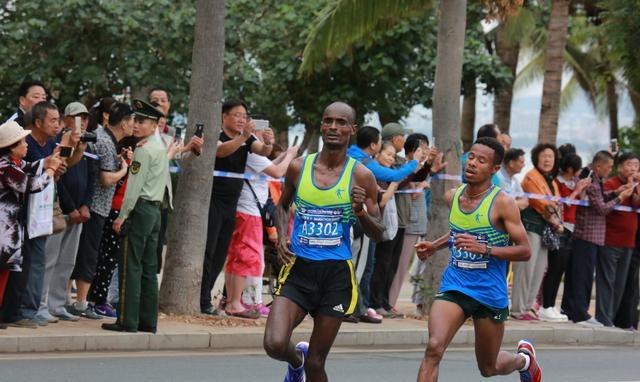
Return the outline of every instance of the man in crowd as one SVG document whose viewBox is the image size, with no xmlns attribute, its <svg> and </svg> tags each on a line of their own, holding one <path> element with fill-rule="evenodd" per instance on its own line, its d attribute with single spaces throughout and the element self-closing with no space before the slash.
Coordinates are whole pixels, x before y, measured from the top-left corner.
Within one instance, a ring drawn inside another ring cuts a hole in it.
<svg viewBox="0 0 640 382">
<path fill-rule="evenodd" d="M 235 226 L 235 217 L 238 200 L 244 183 L 242 179 L 219 177 L 215 177 L 212 189 L 211 203 L 209 209 L 209 220 L 201 286 L 200 305 L 202 313 L 216 315 L 220 312 L 213 308 L 211 301 L 211 292 L 218 276 L 225 262 L 229 246 Z M 222 107 L 222 128 L 217 146 L 215 170 L 237 173 L 244 173 L 248 154 L 253 153 L 267 157 L 271 153 L 274 137 L 272 130 L 268 128 L 263 131 L 263 142 L 259 141 L 253 134 L 255 129 L 255 123 L 250 120 L 245 102 L 235 100 L 225 101 Z"/>
<path fill-rule="evenodd" d="M 419 382 L 438 381 L 439 366 L 445 351 L 459 329 L 469 317 L 473 318 L 476 340 L 476 356 L 478 367 L 483 377 L 510 374 L 516 370 L 520 372 L 522 381 L 541 382 L 541 373 L 531 341 L 520 340 L 516 354 L 500 351 L 505 322 L 509 315 L 506 276 L 507 261 L 527 261 L 531 255 L 530 245 L 514 199 L 502 192 L 499 187 L 492 185 L 491 178 L 499 170 L 505 150 L 495 138 L 479 138 L 469 152 L 465 167 L 466 184 L 445 194 L 445 200 L 451 204 L 450 231 L 434 242 L 422 241 L 416 245 L 419 258 L 423 261 L 440 249 L 449 248 L 450 258 L 449 265 L 444 272 L 440 290 L 431 308 L 429 319 L 429 339 L 418 377 Z"/>
<path fill-rule="evenodd" d="M 116 184 L 122 178 L 127 175 L 128 167 L 125 160 L 118 155 L 117 146 L 119 140 L 130 135 L 133 131 L 126 131 L 118 126 L 115 119 L 110 118 L 110 123 L 105 127 L 99 126 L 94 132 L 96 141 L 91 144 L 92 152 L 99 157 L 91 162 L 91 185 L 92 193 L 89 205 L 90 218 L 83 225 L 77 256 L 71 279 L 75 280 L 77 288 L 77 301 L 72 305 L 70 313 L 95 318 L 112 313 L 104 310 L 97 312 L 93 306 L 89 306 L 87 297 L 97 269 L 99 249 L 105 221 L 109 214 Z M 123 110 L 116 110 L 114 117 L 120 116 L 120 119 L 131 118 L 132 110 L 127 104 L 118 105 Z"/>
<path fill-rule="evenodd" d="M 92 181 L 94 174 L 91 169 L 93 159 L 81 155 L 78 161 L 64 174 L 56 184 L 62 213 L 67 216 L 67 227 L 64 231 L 47 238 L 45 247 L 46 255 L 46 268 L 44 278 L 44 290 L 38 316 L 53 322 L 53 318 L 70 321 L 77 321 L 77 312 L 71 314 L 65 305 L 70 305 L 69 279 L 74 267 L 83 224 L 89 219 L 89 206 L 93 189 Z M 80 118 L 81 124 L 81 132 L 88 125 L 88 112 L 85 106 L 79 102 L 71 102 L 65 109 L 64 123 L 65 127 L 58 136 L 61 140 L 64 133 L 68 133 L 78 137 L 82 134 L 76 130 L 76 117 Z M 79 142 L 82 147 L 75 150 L 85 152 L 85 143 Z"/>
<path fill-rule="evenodd" d="M 49 320 L 39 319 L 36 316 L 40 306 L 43 291 L 46 262 L 46 255 L 45 251 L 46 235 L 34 238 L 26 237 L 24 243 L 22 252 L 24 260 L 22 273 L 11 272 L 3 302 L 4 321 L 9 323 L 13 326 L 33 328 L 37 325 L 46 326 Z M 26 120 L 31 131 L 31 135 L 27 136 L 28 151 L 24 160 L 28 162 L 34 162 L 52 155 L 56 146 L 55 137 L 59 129 L 59 113 L 56 106 L 45 101 L 41 101 L 33 106 Z M 25 236 L 29 235 L 25 231 Z"/>
<path fill-rule="evenodd" d="M 405 135 L 411 133 L 411 131 L 405 129 L 398 123 L 394 122 L 390 122 L 385 125 L 382 129 L 381 134 L 382 140 L 391 141 L 398 154 L 400 152 L 404 149 Z"/>
<path fill-rule="evenodd" d="M 594 156 L 591 167 L 591 184 L 587 186 L 585 191 L 589 201 L 589 206 L 579 206 L 576 213 L 575 229 L 573 233 L 573 245 L 565 277 L 564 292 L 562 302 L 562 309 L 571 321 L 587 326 L 596 327 L 603 325 L 588 313 L 593 283 L 593 275 L 595 270 L 597 257 L 605 255 L 603 251 L 605 243 L 606 229 L 606 216 L 613 210 L 614 206 L 629 199 L 635 190 L 631 183 L 610 192 L 604 193 L 602 181 L 610 174 L 614 164 L 613 156 L 608 151 L 600 151 Z"/>
<path fill-rule="evenodd" d="M 613 210 L 606 217 L 606 223 L 605 246 L 602 251 L 598 253 L 596 261 L 596 320 L 606 326 L 613 326 L 616 313 L 621 303 L 629 267 L 634 247 L 638 221 L 637 213 Z M 604 192 L 614 191 L 625 185 L 637 185 L 640 180 L 640 161 L 634 153 L 622 153 L 617 158 L 617 175 L 607 180 L 604 184 Z M 633 196 L 622 203 L 624 206 L 636 208 L 640 207 L 640 197 L 637 186 L 633 186 Z"/>
<path fill-rule="evenodd" d="M 515 176 L 521 172 L 525 165 L 525 152 L 521 149 L 514 148 L 506 150 L 502 166 L 498 173 L 499 185 L 502 190 L 509 194 L 519 193 L 523 192 L 520 182 Z M 522 196 L 515 197 L 517 206 L 521 210 L 527 208 L 529 204 L 527 198 Z"/>
<path fill-rule="evenodd" d="M 157 106 L 163 114 L 166 119 L 170 118 L 171 101 L 169 93 L 166 89 L 158 87 L 154 87 L 149 93 L 148 98 L 150 104 L 157 104 Z M 165 134 L 172 136 L 175 134 L 175 130 L 170 127 L 167 122 L 164 131 L 160 131 L 160 133 Z"/>
<path fill-rule="evenodd" d="M 24 127 L 25 125 L 24 117 L 25 113 L 29 112 L 34 105 L 42 101 L 46 101 L 47 97 L 46 90 L 42 82 L 35 80 L 25 79 L 18 88 L 18 100 L 19 106 L 17 110 L 7 121 L 15 121 L 20 125 Z"/>
<path fill-rule="evenodd" d="M 500 133 L 500 135 L 498 137 L 499 142 L 502 144 L 505 151 L 506 153 L 510 148 L 511 150 L 512 140 L 512 139 L 508 133 Z"/>
<path fill-rule="evenodd" d="M 346 154 L 350 137 L 356 133 L 355 110 L 345 103 L 335 102 L 325 109 L 322 120 L 321 129 L 324 145 L 321 152 L 294 160 L 287 171 L 282 195 L 277 211 L 278 245 L 278 255 L 284 266 L 265 332 L 264 347 L 269 357 L 289 363 L 285 381 L 305 381 L 327 381 L 325 361 L 342 322 L 343 316 L 352 313 L 356 305 L 357 295 L 350 246 L 350 229 L 357 219 L 367 235 L 379 242 L 383 232 L 377 200 L 377 191 L 374 177 L 365 167 Z M 314 327 L 310 343 L 302 342 L 294 346 L 290 341 L 292 332 L 309 312 L 314 317 Z M 292 238 L 288 238 L 289 212 L 295 198 L 295 206 Z"/>
<path fill-rule="evenodd" d="M 156 108 L 140 100 L 134 100 L 134 136 L 141 139 L 135 151 L 119 216 L 112 225 L 115 232 L 124 236 L 125 243 L 119 265 L 120 297 L 116 323 L 106 323 L 101 326 L 104 330 L 134 332 L 141 331 L 155 333 L 157 329 L 158 301 L 157 257 L 156 253 L 158 236 L 160 227 L 160 205 L 164 199 L 165 193 L 169 191 L 169 205 L 171 205 L 171 194 L 169 189 L 169 168 L 166 149 L 154 134 L 159 118 L 163 115 Z M 122 230 L 125 220 L 129 228 Z"/>
</svg>

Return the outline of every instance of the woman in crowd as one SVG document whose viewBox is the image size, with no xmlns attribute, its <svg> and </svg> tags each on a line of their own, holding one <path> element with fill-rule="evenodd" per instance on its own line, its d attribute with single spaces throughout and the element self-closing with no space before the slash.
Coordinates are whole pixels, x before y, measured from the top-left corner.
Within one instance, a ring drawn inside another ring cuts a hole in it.
<svg viewBox="0 0 640 382">
<path fill-rule="evenodd" d="M 21 272 L 22 258 L 21 252 L 24 238 L 24 213 L 23 209 L 26 193 L 40 191 L 53 181 L 53 178 L 62 161 L 57 153 L 38 162 L 28 163 L 22 159 L 27 155 L 28 146 L 25 138 L 30 134 L 30 130 L 24 130 L 18 123 L 11 121 L 0 126 L 0 251 L 0 305 L 1 307 L 10 272 Z M 0 328 L 7 328 L 4 324 L 0 323 Z"/>
<path fill-rule="evenodd" d="M 560 283 L 566 269 L 571 251 L 571 238 L 575 222 L 576 205 L 564 204 L 562 219 L 564 231 L 559 235 L 560 241 L 560 248 L 548 251 L 548 266 L 542 287 L 542 307 L 538 312 L 538 319 L 545 321 L 567 321 L 567 317 L 559 312 L 555 305 Z M 580 195 L 586 186 L 590 183 L 589 179 L 578 180 L 578 175 L 582 167 L 582 160 L 576 153 L 568 153 L 562 156 L 559 167 L 559 174 L 556 179 L 559 190 L 560 196 L 565 198 L 574 199 Z"/>
<path fill-rule="evenodd" d="M 521 212 L 522 221 L 526 230 L 531 247 L 531 259 L 526 262 L 517 262 L 513 264 L 514 279 L 512 293 L 512 317 L 521 320 L 538 320 L 536 313 L 531 310 L 541 285 L 548 262 L 548 249 L 543 242 L 543 237 L 551 239 L 563 230 L 561 215 L 561 205 L 554 201 L 535 199 L 530 199 L 529 207 Z M 531 156 L 534 168 L 526 174 L 521 184 L 524 192 L 550 196 L 559 196 L 559 188 L 555 180 L 559 163 L 559 153 L 554 144 L 538 144 L 532 149 Z"/>
</svg>

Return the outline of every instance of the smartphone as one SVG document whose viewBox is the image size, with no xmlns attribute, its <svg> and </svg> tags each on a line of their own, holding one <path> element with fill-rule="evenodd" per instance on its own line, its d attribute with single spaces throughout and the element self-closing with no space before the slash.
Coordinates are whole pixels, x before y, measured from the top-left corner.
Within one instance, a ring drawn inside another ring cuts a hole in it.
<svg viewBox="0 0 640 382">
<path fill-rule="evenodd" d="M 67 158 L 71 156 L 72 151 L 72 147 L 66 146 L 60 146 L 60 157 L 63 158 Z"/>
<path fill-rule="evenodd" d="M 436 137 L 432 136 L 431 143 L 431 148 L 435 147 L 435 138 Z"/>
<path fill-rule="evenodd" d="M 75 129 L 76 133 L 81 133 L 82 126 L 81 122 L 81 118 L 80 116 L 76 116 L 74 117 L 75 121 Z"/>
<path fill-rule="evenodd" d="M 613 153 L 617 153 L 619 150 L 618 140 L 614 138 L 613 140 L 612 138 L 610 142 L 611 150 Z"/>
<path fill-rule="evenodd" d="M 181 142 L 183 139 L 183 128 L 180 127 L 176 127 L 175 130 L 175 134 L 174 138 L 176 142 Z"/>
<path fill-rule="evenodd" d="M 255 127 L 255 131 L 260 131 L 265 129 L 269 127 L 269 122 L 268 120 L 258 119 L 254 119 Z"/>
<path fill-rule="evenodd" d="M 195 130 L 194 135 L 202 139 L 203 135 L 204 124 L 200 123 L 197 123 L 196 126 Z"/>
<path fill-rule="evenodd" d="M 294 138 L 292 145 L 292 146 L 296 146 L 299 138 L 300 137 L 296 135 Z"/>
</svg>

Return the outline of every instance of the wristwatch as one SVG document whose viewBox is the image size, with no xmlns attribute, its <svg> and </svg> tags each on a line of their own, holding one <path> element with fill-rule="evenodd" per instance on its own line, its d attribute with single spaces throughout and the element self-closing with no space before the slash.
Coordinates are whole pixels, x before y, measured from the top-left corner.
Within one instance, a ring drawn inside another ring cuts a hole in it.
<svg viewBox="0 0 640 382">
<path fill-rule="evenodd" d="M 486 244 L 485 256 L 489 257 L 490 256 L 492 255 L 492 245 L 488 244 Z"/>
</svg>

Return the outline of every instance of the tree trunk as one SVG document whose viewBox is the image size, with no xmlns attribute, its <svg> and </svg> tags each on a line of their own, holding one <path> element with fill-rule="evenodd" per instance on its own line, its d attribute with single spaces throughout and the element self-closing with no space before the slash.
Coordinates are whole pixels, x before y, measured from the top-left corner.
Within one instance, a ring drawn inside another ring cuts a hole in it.
<svg viewBox="0 0 640 382">
<path fill-rule="evenodd" d="M 318 148 L 318 135 L 319 137 L 318 130 L 320 129 L 311 123 L 305 123 L 305 131 L 303 139 L 300 145 L 299 153 L 302 154 L 306 149 L 308 153 L 312 153 L 317 152 Z"/>
<path fill-rule="evenodd" d="M 183 161 L 181 174 L 178 184 L 178 190 L 174 204 L 175 209 L 169 229 L 167 254 L 160 294 L 160 306 L 162 311 L 167 313 L 186 314 L 198 313 L 200 308 L 199 299 L 206 235 L 210 199 L 217 141 L 221 127 L 221 110 L 224 45 L 224 0 L 198 0 L 192 57 L 192 70 L 189 99 L 188 131 L 191 135 L 195 129 L 195 123 L 204 123 L 205 127 L 204 134 L 206 145 L 201 157 L 191 156 Z"/>
<path fill-rule="evenodd" d="M 466 23 L 466 0 L 449 0 L 440 2 L 439 9 L 438 43 L 437 48 L 435 84 L 433 98 L 433 116 L 434 136 L 439 149 L 443 151 L 448 164 L 446 170 L 447 174 L 460 174 L 460 158 L 461 154 L 460 139 L 460 88 L 462 77 L 463 53 Z M 448 231 L 448 220 L 449 208 L 444 201 L 444 195 L 446 190 L 454 187 L 458 183 L 453 181 L 437 181 L 432 183 L 431 191 L 431 206 L 429 212 L 429 228 L 427 236 L 427 240 L 433 240 L 440 236 Z M 434 298 L 435 293 L 439 290 L 442 274 L 448 263 L 448 256 L 440 254 L 429 258 L 423 277 L 425 290 L 424 313 L 428 313 Z"/>
<path fill-rule="evenodd" d="M 516 72 L 520 48 L 519 44 L 512 45 L 508 43 L 506 35 L 506 29 L 503 25 L 498 28 L 496 36 L 496 53 L 503 63 L 509 70 L 512 75 L 512 79 L 509 84 L 495 94 L 494 103 L 494 122 L 503 133 L 509 133 L 510 129 L 510 125 L 511 109 L 513 97 L 513 89 L 516 76 Z"/>
<path fill-rule="evenodd" d="M 564 62 L 563 56 L 567 37 L 569 6 L 570 0 L 553 0 L 548 30 L 548 38 L 545 53 L 543 91 L 542 98 L 538 141 L 541 143 L 548 143 L 555 144 L 557 136 L 561 94 L 562 82 L 562 74 Z"/>
<path fill-rule="evenodd" d="M 461 121 L 461 137 L 463 144 L 463 151 L 468 151 L 473 143 L 476 111 L 476 83 L 475 78 L 465 80 L 464 87 L 464 94 Z"/>
<path fill-rule="evenodd" d="M 619 139 L 618 129 L 619 128 L 618 121 L 618 96 L 616 90 L 615 77 L 614 79 L 613 75 L 607 80 L 606 87 L 607 105 L 609 118 L 610 128 L 610 139 Z"/>
</svg>

